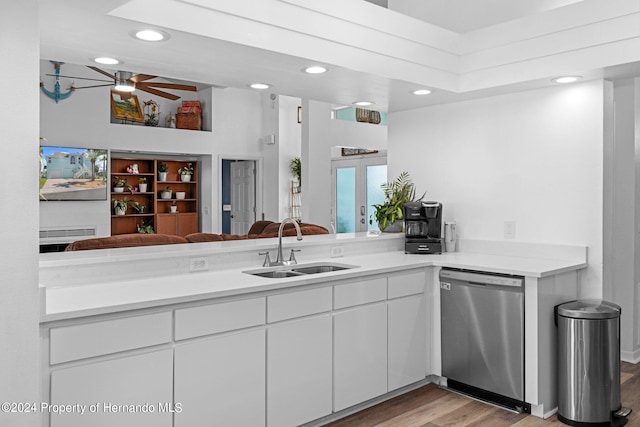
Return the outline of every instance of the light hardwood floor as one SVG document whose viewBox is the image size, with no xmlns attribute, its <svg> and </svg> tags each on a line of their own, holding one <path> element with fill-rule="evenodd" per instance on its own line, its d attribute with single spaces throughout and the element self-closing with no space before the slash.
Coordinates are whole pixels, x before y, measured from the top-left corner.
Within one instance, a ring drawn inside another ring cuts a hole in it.
<svg viewBox="0 0 640 427">
<path fill-rule="evenodd" d="M 372 407 L 330 424 L 324 427 L 442 427 L 446 426 L 503 427 L 511 426 L 524 427 L 551 426 L 565 426 L 555 415 L 545 420 L 527 414 L 516 414 L 443 390 L 432 383 L 418 389 Z M 629 417 L 627 427 L 640 426 L 640 364 L 631 364 L 623 362 L 621 366 L 621 396 L 622 406 L 634 409 Z"/>
</svg>

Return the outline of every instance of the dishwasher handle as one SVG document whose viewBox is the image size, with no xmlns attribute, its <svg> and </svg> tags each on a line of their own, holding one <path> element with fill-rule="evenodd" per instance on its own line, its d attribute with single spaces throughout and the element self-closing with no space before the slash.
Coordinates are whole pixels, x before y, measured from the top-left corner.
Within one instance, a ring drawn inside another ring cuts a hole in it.
<svg viewBox="0 0 640 427">
<path fill-rule="evenodd" d="M 522 287 L 523 281 L 523 277 L 517 276 L 505 276 L 488 273 L 482 273 L 456 270 L 442 269 L 440 272 L 440 280 L 457 280 L 471 283 L 471 284 L 484 286 L 488 285 L 512 287 Z"/>
</svg>

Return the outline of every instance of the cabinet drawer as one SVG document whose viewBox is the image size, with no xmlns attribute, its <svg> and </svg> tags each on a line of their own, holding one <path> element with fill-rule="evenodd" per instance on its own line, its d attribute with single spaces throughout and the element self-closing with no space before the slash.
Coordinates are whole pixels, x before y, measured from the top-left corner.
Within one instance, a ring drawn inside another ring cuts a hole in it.
<svg viewBox="0 0 640 427">
<path fill-rule="evenodd" d="M 50 364 L 54 364 L 149 346 L 170 342 L 171 336 L 172 317 L 170 312 L 161 313 L 101 321 L 92 323 L 54 328 L 50 329 Z"/>
<path fill-rule="evenodd" d="M 382 277 L 340 285 L 334 286 L 334 309 L 338 309 L 358 305 L 385 300 L 387 297 L 387 277 Z"/>
<path fill-rule="evenodd" d="M 191 338 L 265 324 L 265 297 L 209 305 L 175 310 L 175 336 L 176 340 Z"/>
<path fill-rule="evenodd" d="M 420 271 L 414 273 L 390 276 L 388 279 L 388 295 L 389 299 L 423 293 L 425 288 L 426 277 L 424 271 Z"/>
<path fill-rule="evenodd" d="M 330 311 L 332 307 L 332 287 L 321 288 L 292 292 L 284 294 L 271 296 L 267 297 L 268 316 L 267 317 L 267 322 L 274 322 L 324 312 Z"/>
</svg>

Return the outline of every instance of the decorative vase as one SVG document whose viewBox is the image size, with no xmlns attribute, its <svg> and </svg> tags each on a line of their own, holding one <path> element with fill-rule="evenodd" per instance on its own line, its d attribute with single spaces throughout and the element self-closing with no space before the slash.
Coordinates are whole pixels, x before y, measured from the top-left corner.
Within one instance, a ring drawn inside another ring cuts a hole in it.
<svg viewBox="0 0 640 427">
<path fill-rule="evenodd" d="M 115 209 L 114 207 L 115 215 L 116 215 L 120 216 L 125 215 L 126 210 L 116 207 Z"/>
<path fill-rule="evenodd" d="M 138 185 L 140 193 L 141 192 L 147 192 L 147 183 L 140 183 Z"/>
<path fill-rule="evenodd" d="M 181 181 L 183 182 L 187 182 L 191 181 L 191 175 L 189 174 L 185 174 L 181 175 Z"/>
<path fill-rule="evenodd" d="M 170 212 L 173 213 L 177 213 L 177 206 L 170 206 Z"/>
<path fill-rule="evenodd" d="M 158 172 L 158 180 L 161 181 L 166 181 L 167 179 L 167 172 Z"/>
<path fill-rule="evenodd" d="M 176 191 L 176 199 L 185 199 L 186 193 L 187 192 L 181 191 Z"/>
<path fill-rule="evenodd" d="M 124 191 L 124 187 L 114 187 L 113 190 L 113 192 L 119 193 L 123 193 Z"/>
<path fill-rule="evenodd" d="M 401 220 L 396 220 L 395 222 L 388 224 L 386 228 L 380 231 L 387 233 L 399 233 L 403 231 L 403 221 Z"/>
<path fill-rule="evenodd" d="M 171 196 L 172 192 L 168 191 L 162 191 L 161 194 L 161 199 L 171 199 Z"/>
</svg>

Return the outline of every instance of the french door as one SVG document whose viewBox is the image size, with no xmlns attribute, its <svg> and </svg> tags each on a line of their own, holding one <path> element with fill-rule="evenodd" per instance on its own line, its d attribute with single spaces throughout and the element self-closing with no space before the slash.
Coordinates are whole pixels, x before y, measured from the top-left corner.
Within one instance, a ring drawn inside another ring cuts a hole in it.
<svg viewBox="0 0 640 427">
<path fill-rule="evenodd" d="M 387 171 L 386 156 L 377 156 L 367 157 L 363 156 L 359 158 L 332 160 L 333 200 L 332 212 L 336 233 L 342 233 L 363 232 L 371 230 L 378 230 L 378 225 L 373 216 L 374 210 L 372 205 L 384 202 L 384 195 L 380 186 L 387 181 Z M 368 222 L 372 219 L 372 225 Z"/>
</svg>

